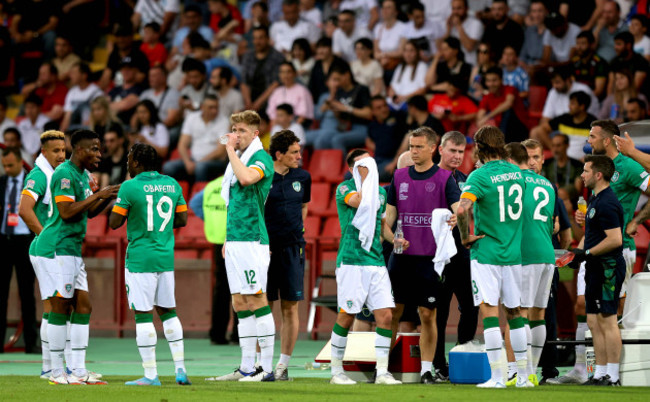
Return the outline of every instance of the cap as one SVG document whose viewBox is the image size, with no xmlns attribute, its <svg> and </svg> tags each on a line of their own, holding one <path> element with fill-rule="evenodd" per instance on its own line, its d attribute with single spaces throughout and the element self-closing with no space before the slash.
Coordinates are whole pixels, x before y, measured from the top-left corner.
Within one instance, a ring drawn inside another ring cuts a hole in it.
<svg viewBox="0 0 650 402">
<path fill-rule="evenodd" d="M 134 61 L 130 56 L 127 56 L 123 58 L 122 59 L 120 62 L 119 68 L 128 67 L 136 67 L 136 63 Z"/>
</svg>

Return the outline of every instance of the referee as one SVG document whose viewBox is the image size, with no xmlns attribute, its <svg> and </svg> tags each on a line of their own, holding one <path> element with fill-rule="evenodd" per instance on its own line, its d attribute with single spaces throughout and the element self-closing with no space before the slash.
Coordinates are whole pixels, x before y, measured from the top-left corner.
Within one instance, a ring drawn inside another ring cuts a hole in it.
<svg viewBox="0 0 650 402">
<path fill-rule="evenodd" d="M 270 241 L 271 256 L 268 274 L 267 295 L 270 307 L 280 297 L 282 318 L 281 339 L 281 355 L 275 371 L 275 380 L 288 380 L 288 364 L 297 339 L 299 326 L 298 302 L 304 299 L 303 287 L 305 258 L 304 253 L 305 243 L 303 235 L 304 229 L 304 220 L 307 214 L 307 204 L 310 200 L 311 190 L 311 178 L 308 172 L 298 167 L 301 157 L 298 137 L 291 130 L 283 130 L 272 136 L 269 150 L 274 162 L 275 173 L 269 195 L 265 205 L 265 219 Z"/>
</svg>

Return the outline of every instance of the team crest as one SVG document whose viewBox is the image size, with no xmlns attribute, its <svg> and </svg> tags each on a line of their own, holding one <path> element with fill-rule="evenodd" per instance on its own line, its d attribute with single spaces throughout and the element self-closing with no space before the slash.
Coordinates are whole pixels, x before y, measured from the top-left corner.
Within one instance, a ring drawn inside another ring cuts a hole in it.
<svg viewBox="0 0 650 402">
<path fill-rule="evenodd" d="M 465 182 L 458 182 L 459 189 L 462 191 L 463 191 L 465 186 Z"/>
<path fill-rule="evenodd" d="M 292 186 L 295 192 L 300 192 L 301 190 L 301 183 L 298 181 L 294 181 L 292 184 Z"/>
<path fill-rule="evenodd" d="M 613 175 L 611 179 L 611 182 L 617 182 L 617 181 L 619 178 L 619 173 L 617 170 Z"/>
<path fill-rule="evenodd" d="M 28 180 L 26 186 L 26 188 L 33 188 L 35 185 L 35 181 L 33 180 Z"/>
<path fill-rule="evenodd" d="M 425 185 L 425 190 L 428 192 L 432 192 L 434 191 L 436 187 L 435 183 L 431 182 L 427 182 Z"/>
<path fill-rule="evenodd" d="M 594 217 L 595 213 L 595 208 L 591 208 L 588 213 L 588 216 L 591 220 Z"/>
<path fill-rule="evenodd" d="M 342 185 L 339 189 L 339 190 L 342 195 L 346 194 L 346 193 L 349 189 L 350 188 L 346 185 Z"/>
<path fill-rule="evenodd" d="M 351 300 L 349 300 L 346 302 L 348 309 L 351 309 L 353 306 L 353 301 Z"/>
<path fill-rule="evenodd" d="M 72 285 L 70 284 L 66 284 L 65 286 L 66 292 L 70 293 L 72 289 Z"/>
<path fill-rule="evenodd" d="M 71 184 L 69 179 L 67 179 L 63 178 L 61 181 L 61 186 L 60 184 L 61 189 L 69 189 Z"/>
</svg>

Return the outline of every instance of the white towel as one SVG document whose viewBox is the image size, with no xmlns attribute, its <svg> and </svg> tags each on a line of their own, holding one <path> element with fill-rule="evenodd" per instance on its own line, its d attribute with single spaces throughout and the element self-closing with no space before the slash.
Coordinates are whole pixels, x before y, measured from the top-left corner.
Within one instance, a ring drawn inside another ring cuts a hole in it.
<svg viewBox="0 0 650 402">
<path fill-rule="evenodd" d="M 54 170 L 54 169 L 43 155 L 44 154 L 40 154 L 35 161 L 35 165 L 39 167 L 43 172 L 46 176 L 47 184 L 46 190 L 42 200 L 43 204 L 49 205 L 51 198 L 51 193 L 50 186 L 51 180 Z"/>
<path fill-rule="evenodd" d="M 358 160 L 353 167 L 353 176 L 357 190 L 362 192 L 362 199 L 358 208 L 352 221 L 353 226 L 360 230 L 359 237 L 363 249 L 369 252 L 372 246 L 376 228 L 376 216 L 380 206 L 378 184 L 378 169 L 375 160 L 369 157 Z M 358 170 L 359 165 L 368 168 L 368 175 L 362 184 L 361 176 Z"/>
<path fill-rule="evenodd" d="M 237 178 L 234 173 L 231 163 L 229 163 L 225 172 L 222 186 L 221 195 L 225 201 L 227 207 L 229 203 L 229 199 L 230 187 L 232 186 L 237 182 Z M 244 165 L 248 165 L 247 164 L 253 154 L 260 150 L 263 150 L 263 146 L 259 138 L 260 137 L 255 137 L 251 143 L 242 154 L 240 151 L 236 151 L 238 156 Z"/>
<path fill-rule="evenodd" d="M 445 265 L 449 263 L 451 258 L 457 254 L 457 250 L 452 232 L 452 227 L 449 226 L 447 222 L 453 214 L 448 209 L 438 208 L 432 211 L 431 229 L 436 243 L 436 252 L 433 259 L 435 272 L 436 271 L 440 277 L 444 270 Z"/>
</svg>

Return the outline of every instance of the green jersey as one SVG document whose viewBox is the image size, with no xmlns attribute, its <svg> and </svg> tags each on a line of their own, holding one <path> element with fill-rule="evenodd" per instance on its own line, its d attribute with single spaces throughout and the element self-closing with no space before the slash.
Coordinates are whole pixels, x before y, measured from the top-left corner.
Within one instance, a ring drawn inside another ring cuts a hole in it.
<svg viewBox="0 0 650 402">
<path fill-rule="evenodd" d="M 381 241 L 381 221 L 385 214 L 387 195 L 385 190 L 379 186 L 379 192 L 380 208 L 377 212 L 376 225 L 374 238 L 370 251 L 368 252 L 362 248 L 359 238 L 359 230 L 351 223 L 357 210 L 346 203 L 349 198 L 357 192 L 354 179 L 350 179 L 343 182 L 337 187 L 336 194 L 336 203 L 340 226 L 342 234 L 336 261 L 336 266 L 346 265 L 367 266 L 385 266 Z"/>
<path fill-rule="evenodd" d="M 50 206 L 53 206 L 53 201 L 50 199 L 48 204 L 43 203 L 47 188 L 47 178 L 44 172 L 37 166 L 35 166 L 26 177 L 24 183 L 24 187 L 22 194 L 32 197 L 35 201 L 34 212 L 41 226 L 45 227 L 48 221 L 50 214 Z M 31 243 L 29 251 L 30 255 L 33 254 L 37 237 Z"/>
<path fill-rule="evenodd" d="M 471 247 L 471 259 L 483 264 L 506 266 L 521 264 L 522 217 L 525 182 L 520 169 L 516 166 L 502 160 L 488 162 L 480 168 L 472 172 L 466 181 L 461 198 L 468 198 L 474 202 L 475 235 L 486 235 Z"/>
<path fill-rule="evenodd" d="M 176 180 L 155 171 L 147 171 L 139 174 L 131 180 L 126 181 L 121 185 L 113 211 L 127 218 L 127 233 L 128 245 L 126 253 L 125 268 L 132 272 L 161 272 L 174 270 L 174 242 L 173 226 L 175 213 L 187 211 L 187 206 L 182 194 L 182 189 Z"/>
<path fill-rule="evenodd" d="M 229 203 L 227 208 L 226 241 L 237 241 L 254 242 L 258 241 L 262 244 L 269 245 L 269 240 L 264 217 L 265 210 L 264 206 L 270 190 L 274 173 L 273 161 L 270 155 L 264 150 L 259 150 L 250 157 L 247 166 L 260 172 L 261 178 L 256 184 L 244 187 L 237 181 L 230 186 Z"/>
<path fill-rule="evenodd" d="M 554 248 L 552 242 L 554 226 L 555 190 L 549 180 L 531 170 L 523 170 L 522 173 L 525 183 L 523 210 L 523 235 L 521 246 L 522 265 L 539 264 L 555 264 Z"/>
<path fill-rule="evenodd" d="M 620 153 L 613 160 L 615 167 L 615 172 L 611 178 L 610 185 L 620 202 L 624 210 L 623 247 L 634 251 L 636 248 L 634 239 L 625 233 L 625 229 L 634 216 L 634 213 L 640 197 L 641 192 L 645 192 L 648 187 L 648 174 L 640 164 L 632 159 Z"/>
<path fill-rule="evenodd" d="M 36 241 L 33 250 L 33 255 L 49 258 L 54 258 L 55 255 L 74 256 L 81 257 L 82 245 L 86 232 L 87 210 L 80 214 L 73 221 L 64 221 L 61 217 L 55 203 L 64 202 L 78 202 L 84 200 L 93 194 L 89 182 L 89 178 L 84 171 L 70 161 L 66 161 L 57 167 L 52 176 L 50 186 L 52 200 L 51 204 L 51 217 Z"/>
</svg>

